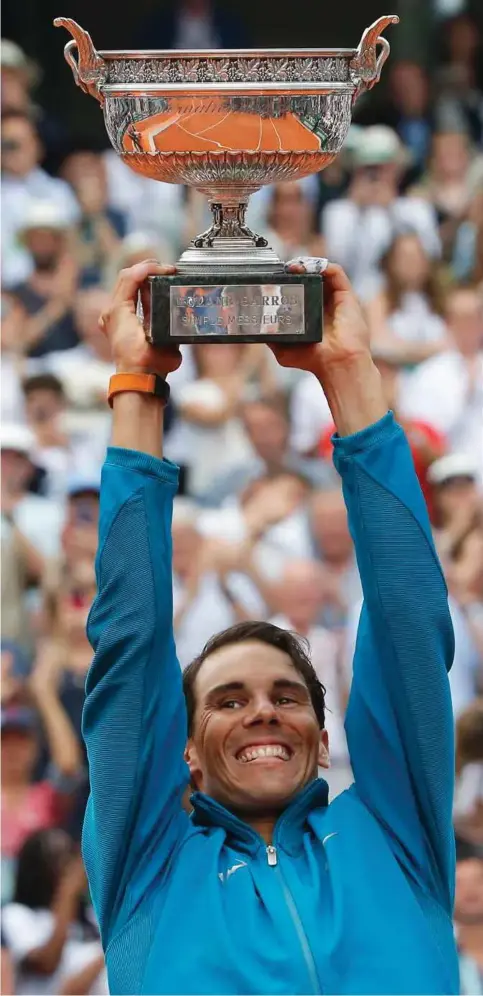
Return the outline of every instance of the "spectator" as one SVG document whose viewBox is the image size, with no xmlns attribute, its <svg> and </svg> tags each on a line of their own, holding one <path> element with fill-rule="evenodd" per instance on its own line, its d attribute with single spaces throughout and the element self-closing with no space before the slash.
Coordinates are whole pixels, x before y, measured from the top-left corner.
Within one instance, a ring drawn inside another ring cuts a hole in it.
<svg viewBox="0 0 483 996">
<path fill-rule="evenodd" d="M 1 308 L 2 331 L 1 340 L 1 363 L 0 367 L 1 385 L 0 400 L 1 422 L 24 422 L 24 408 L 21 381 L 25 367 L 24 354 L 24 331 L 27 316 L 24 307 L 17 299 L 2 291 Z"/>
<path fill-rule="evenodd" d="M 465 996 L 476 996 L 483 993 L 483 847 L 477 847 L 459 842 L 457 851 L 455 909 L 455 922 L 459 953 L 461 994 Z"/>
<path fill-rule="evenodd" d="M 36 90 L 42 79 L 42 72 L 38 64 L 26 56 L 25 52 L 14 42 L 8 39 L 2 39 L 0 52 L 1 70 L 1 108 L 2 114 L 13 112 L 27 113 L 35 123 L 41 142 L 43 154 L 43 166 L 50 174 L 57 168 L 59 156 L 66 138 L 66 129 L 62 122 L 52 111 L 48 112 L 35 101 Z"/>
<path fill-rule="evenodd" d="M 445 115 L 467 128 L 475 142 L 481 144 L 483 133 L 483 75 L 481 69 L 481 32 L 476 21 L 469 12 L 465 11 L 446 20 L 443 26 L 444 44 L 443 63 L 436 72 L 436 78 L 440 94 L 440 104 Z"/>
<path fill-rule="evenodd" d="M 78 341 L 73 321 L 71 306 L 78 279 L 78 265 L 69 245 L 69 232 L 62 214 L 56 204 L 41 201 L 31 203 L 27 211 L 21 235 L 33 261 L 33 269 L 26 281 L 11 288 L 12 293 L 21 303 L 29 316 L 25 323 L 25 338 L 27 354 L 32 357 L 40 357 L 53 350 L 68 349 L 76 345 Z"/>
<path fill-rule="evenodd" d="M 442 456 L 447 448 L 444 436 L 430 424 L 422 420 L 402 417 L 400 413 L 401 399 L 404 395 L 404 378 L 400 371 L 400 355 L 398 350 L 394 351 L 393 345 L 386 336 L 386 343 L 373 346 L 373 356 L 382 378 L 388 406 L 395 414 L 398 421 L 404 428 L 411 450 L 418 479 L 426 501 L 431 520 L 434 521 L 433 495 L 428 479 L 433 462 Z M 332 423 L 322 434 L 319 446 L 320 455 L 327 461 L 331 460 L 333 451 L 332 437 L 336 428 Z"/>
<path fill-rule="evenodd" d="M 327 581 L 326 596 L 322 618 L 323 624 L 330 629 L 341 630 L 345 625 L 349 607 L 356 602 L 360 594 L 360 586 L 354 559 L 354 553 L 348 526 L 345 507 L 341 490 L 337 487 L 316 492 L 313 496 L 310 504 L 308 518 L 308 530 L 313 556 L 321 559 L 326 569 Z"/>
<path fill-rule="evenodd" d="M 441 288 L 435 264 L 425 252 L 418 236 L 412 233 L 405 233 L 397 236 L 381 260 L 380 267 L 384 280 L 384 288 L 367 304 L 367 314 L 373 343 L 389 345 L 399 353 L 401 365 L 414 365 L 443 351 L 448 345 L 446 327 L 441 315 L 443 301 Z"/>
<path fill-rule="evenodd" d="M 422 364 L 412 375 L 407 384 L 401 406 L 402 415 L 427 421 L 445 435 L 450 449 L 472 456 L 478 463 L 480 476 L 483 481 L 483 448 L 481 444 L 481 415 L 483 399 L 483 305 L 480 295 L 474 288 L 456 287 L 449 291 L 446 302 L 445 315 L 452 344 L 451 348 Z"/>
<path fill-rule="evenodd" d="M 109 438 L 109 417 L 106 408 L 106 393 L 110 375 L 114 370 L 107 341 L 99 328 L 98 320 L 107 300 L 106 292 L 99 287 L 91 287 L 77 292 L 73 302 L 72 313 L 79 344 L 72 349 L 50 352 L 36 362 L 36 368 L 54 375 L 61 382 L 66 400 L 66 411 L 62 427 L 69 437 L 72 460 L 70 467 L 71 473 L 98 473 Z M 82 368 L 82 377 L 78 376 Z"/>
<path fill-rule="evenodd" d="M 227 11 L 223 5 L 206 0 L 183 0 L 176 4 L 169 4 L 168 9 L 161 12 L 156 11 L 145 19 L 142 23 L 139 40 L 140 48 L 206 49 L 227 48 L 242 48 L 250 46 L 244 23 L 231 11 Z"/>
<path fill-rule="evenodd" d="M 268 230 L 265 234 L 271 246 L 281 259 L 287 261 L 298 256 L 326 256 L 325 245 L 317 230 L 314 204 L 300 182 L 285 182 L 276 184 L 271 189 L 271 200 L 268 207 L 267 218 Z"/>
<path fill-rule="evenodd" d="M 31 112 L 31 90 L 38 84 L 40 73 L 39 66 L 29 59 L 20 47 L 14 42 L 8 39 L 2 38 L 0 46 L 1 86 L 1 113 L 13 111 L 23 113 Z"/>
<path fill-rule="evenodd" d="M 24 700 L 25 684 L 30 674 L 31 668 L 31 660 L 18 643 L 2 636 L 1 645 L 1 684 L 0 691 L 2 708 L 8 705 L 21 705 Z"/>
<path fill-rule="evenodd" d="M 399 190 L 402 173 L 408 162 L 407 152 L 395 133 L 382 125 L 364 129 L 356 141 L 352 156 L 353 172 L 346 198 L 330 202 L 324 209 L 321 220 L 322 233 L 325 238 L 329 257 L 342 265 L 355 284 L 358 292 L 366 300 L 373 296 L 380 287 L 378 268 L 382 257 L 397 234 L 408 230 L 417 233 L 426 253 L 432 258 L 439 257 L 440 245 L 436 218 L 433 208 L 420 197 L 400 197 Z"/>
<path fill-rule="evenodd" d="M 243 576 L 243 570 L 238 569 L 237 557 L 229 550 L 231 563 L 227 560 L 225 548 L 220 550 L 220 544 L 210 544 L 209 539 L 202 534 L 200 515 L 197 508 L 179 498 L 175 504 L 172 533 L 173 541 L 173 585 L 174 623 L 178 659 L 183 668 L 187 666 L 209 637 L 213 623 L 224 622 L 232 623 L 243 618 L 263 615 L 265 609 L 263 600 L 250 580 Z"/>
<path fill-rule="evenodd" d="M 229 469 L 250 455 L 250 448 L 238 416 L 238 411 L 244 395 L 244 361 L 247 356 L 245 345 L 232 343 L 228 349 L 222 344 L 194 345 L 192 355 L 196 364 L 197 380 L 188 383 L 174 384 L 173 399 L 177 414 L 177 428 L 167 440 L 167 455 L 188 468 L 190 494 L 196 496 L 203 493 L 216 475 Z"/>
<path fill-rule="evenodd" d="M 438 217 L 445 255 L 450 257 L 457 227 L 468 211 L 470 196 L 470 172 L 472 157 L 467 133 L 462 130 L 438 131 L 433 137 L 431 154 L 427 174 L 423 177 L 419 186 L 412 191 L 414 195 L 425 198 L 433 205 Z"/>
<path fill-rule="evenodd" d="M 323 465 L 321 461 L 305 460 L 290 449 L 289 442 L 290 424 L 287 411 L 283 401 L 276 397 L 262 397 L 253 401 L 247 401 L 243 406 L 241 412 L 245 431 L 253 449 L 253 455 L 243 463 L 219 477 L 203 497 L 207 505 L 221 505 L 225 499 L 242 491 L 249 483 L 266 475 L 271 476 L 284 470 L 299 472 L 308 477 L 312 476 L 315 483 L 320 486 L 336 478 L 333 470 Z"/>
<path fill-rule="evenodd" d="M 384 98 L 377 92 L 373 101 L 355 107 L 354 120 L 361 125 L 384 125 L 393 129 L 410 152 L 411 162 L 408 172 L 414 178 L 423 170 L 429 151 L 433 122 L 431 83 L 426 69 L 415 61 L 405 59 L 389 63 L 387 71 L 387 90 Z"/>
<path fill-rule="evenodd" d="M 343 721 L 348 699 L 349 688 L 342 672 L 341 643 L 335 634 L 321 626 L 319 622 L 327 595 L 327 577 L 323 566 L 317 561 L 295 559 L 286 564 L 280 581 L 273 586 L 273 600 L 279 610 L 269 621 L 282 628 L 297 632 L 309 642 L 311 658 L 319 679 L 326 689 L 328 711 L 326 722 L 330 745 L 331 767 L 323 776 L 327 780 L 332 797 L 350 786 L 353 780 L 349 759 Z"/>
<path fill-rule="evenodd" d="M 40 166 L 42 150 L 35 124 L 27 112 L 12 111 L 2 114 L 2 168 L 1 191 L 3 212 L 2 231 L 2 280 L 4 286 L 9 287 L 26 281 L 33 268 L 28 249 L 19 242 L 19 234 L 25 227 L 31 200 L 47 201 L 55 205 L 57 216 L 65 226 L 73 225 L 79 217 L 79 209 L 73 193 L 65 182 L 46 173 Z"/>
<path fill-rule="evenodd" d="M 183 187 L 173 184 L 157 181 L 136 173 L 120 158 L 114 150 L 109 149 L 103 155 L 107 175 L 108 195 L 108 203 L 111 208 L 121 212 L 127 219 L 128 234 L 141 231 L 152 241 L 166 247 L 165 259 L 177 259 L 181 251 L 185 248 L 183 219 L 184 211 L 184 200 Z"/>
<path fill-rule="evenodd" d="M 1 445 L 1 462 L 2 476 L 1 485 L 2 515 L 6 523 L 17 528 L 35 549 L 44 556 L 54 556 L 59 548 L 60 533 L 62 525 L 62 509 L 57 503 L 30 491 L 36 469 L 34 464 L 35 438 L 27 426 L 7 425 L 2 426 Z"/>
<path fill-rule="evenodd" d="M 71 153 L 64 163 L 62 171 L 63 178 L 68 181 L 76 196 L 81 213 L 76 230 L 78 241 L 77 253 L 81 270 L 80 282 L 82 286 L 105 283 L 112 256 L 118 252 L 120 240 L 126 235 L 127 223 L 125 213 L 110 206 L 106 163 L 102 156 L 93 151 L 83 150 Z"/>
<path fill-rule="evenodd" d="M 457 228 L 453 245 L 453 253 L 451 261 L 451 269 L 456 281 L 474 282 L 474 284 L 483 286 L 483 170 L 481 175 L 476 177 L 474 185 L 469 185 L 469 199 L 468 208 L 465 215 Z"/>
<path fill-rule="evenodd" d="M 13 994 L 15 990 L 15 975 L 13 963 L 8 945 L 2 929 L 1 936 L 1 965 L 0 988 L 1 992 L 7 996 Z"/>
<path fill-rule="evenodd" d="M 59 829 L 44 829 L 26 838 L 20 853 L 13 901 L 3 908 L 3 929 L 17 972 L 17 994 L 54 994 L 90 993 L 103 994 L 108 992 L 101 946 L 96 929 L 89 918 L 89 908 L 86 904 L 87 884 L 83 864 L 71 839 Z"/>
<path fill-rule="evenodd" d="M 72 794 L 82 778 L 81 754 L 76 737 L 58 699 L 56 684 L 56 661 L 46 654 L 38 660 L 29 683 L 38 712 L 27 706 L 8 706 L 2 710 L 2 783 L 1 788 L 2 870 L 5 875 L 4 889 L 8 892 L 15 858 L 28 835 L 36 829 L 58 826 L 66 819 Z M 41 751 L 41 722 L 44 729 L 50 757 L 49 769 L 40 781 L 35 782 L 34 778 Z M 2 897 L 6 894 L 2 888 Z"/>
<path fill-rule="evenodd" d="M 69 440 L 65 433 L 62 420 L 65 412 L 65 394 L 60 380 L 51 373 L 32 375 L 23 381 L 23 389 L 25 400 L 25 410 L 27 423 L 35 437 L 34 461 L 44 474 L 43 493 L 48 497 L 61 501 L 65 493 L 65 483 L 70 470 L 71 458 Z"/>
</svg>

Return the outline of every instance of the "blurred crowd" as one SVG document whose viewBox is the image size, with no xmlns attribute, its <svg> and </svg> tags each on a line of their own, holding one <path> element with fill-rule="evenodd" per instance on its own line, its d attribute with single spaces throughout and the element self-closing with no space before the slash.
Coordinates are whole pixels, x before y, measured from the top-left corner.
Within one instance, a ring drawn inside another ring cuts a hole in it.
<svg viewBox="0 0 483 996">
<path fill-rule="evenodd" d="M 113 364 L 97 322 L 120 268 L 150 256 L 174 262 L 189 240 L 207 225 L 205 200 L 194 191 L 134 175 L 110 149 L 58 143 L 63 126 L 37 103 L 38 69 L 14 42 L 1 40 L 2 128 L 1 555 L 2 913 L 2 991 L 9 993 L 107 993 L 100 946 L 78 847 L 88 784 L 81 725 L 85 677 L 92 656 L 84 628 L 94 593 L 100 473 L 111 426 L 106 391 Z M 430 76 L 416 62 L 389 60 L 385 95 L 361 101 L 342 154 L 321 175 L 262 189 L 249 204 L 249 222 L 286 261 L 298 255 L 324 255 L 344 266 L 366 307 L 374 358 L 382 374 L 388 401 L 407 433 L 448 585 L 456 645 L 451 681 L 457 745 L 454 819 L 458 849 L 455 927 L 460 947 L 462 993 L 483 993 L 483 134 L 482 41 L 469 15 L 448 20 L 445 59 Z M 269 350 L 259 344 L 182 346 L 183 364 L 171 378 L 171 401 L 166 414 L 165 454 L 182 468 L 173 521 L 174 624 L 180 665 L 183 669 L 213 633 L 244 618 L 267 618 L 308 638 L 315 667 L 326 688 L 332 764 L 328 777 L 332 797 L 351 783 L 344 724 L 361 593 L 339 480 L 331 462 L 332 417 L 318 384 L 307 374 L 278 368 Z"/>
</svg>

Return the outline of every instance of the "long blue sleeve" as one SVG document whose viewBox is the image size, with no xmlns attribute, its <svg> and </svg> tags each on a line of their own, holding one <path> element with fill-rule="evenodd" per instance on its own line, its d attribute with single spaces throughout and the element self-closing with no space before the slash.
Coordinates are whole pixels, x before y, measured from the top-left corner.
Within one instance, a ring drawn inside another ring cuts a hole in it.
<svg viewBox="0 0 483 996">
<path fill-rule="evenodd" d="M 404 432 L 389 412 L 381 421 L 353 436 L 334 439 L 334 460 L 341 477 L 364 595 L 355 653 L 353 681 L 346 719 L 346 730 L 356 788 L 364 803 L 371 809 L 392 839 L 396 856 L 413 879 L 450 914 L 453 902 L 454 858 L 452 811 L 454 776 L 453 718 L 448 677 L 455 648 L 445 582 L 433 544 L 426 508 Z"/>
<path fill-rule="evenodd" d="M 171 533 L 172 504 L 177 485 L 177 469 L 171 464 L 134 451 L 110 448 L 102 472 L 99 542 L 96 564 L 98 592 L 88 619 L 88 635 L 95 654 L 87 679 L 83 726 L 88 755 L 91 792 L 87 808 L 83 834 L 83 851 L 93 900 L 105 949 L 127 921 L 163 873 L 188 820 L 180 802 L 189 774 L 183 760 L 187 725 L 179 664 L 176 658 L 172 622 L 172 566 Z"/>
</svg>

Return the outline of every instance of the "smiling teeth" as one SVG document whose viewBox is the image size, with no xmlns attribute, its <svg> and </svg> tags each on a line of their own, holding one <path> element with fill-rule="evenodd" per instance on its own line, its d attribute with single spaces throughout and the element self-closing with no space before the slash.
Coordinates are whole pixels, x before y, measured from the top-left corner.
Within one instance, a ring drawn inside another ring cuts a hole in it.
<svg viewBox="0 0 483 996">
<path fill-rule="evenodd" d="M 245 750 L 237 756 L 239 761 L 246 762 L 254 760 L 261 757 L 279 757 L 284 760 L 289 760 L 290 755 L 287 749 L 281 745 L 262 745 L 250 748 Z"/>
</svg>

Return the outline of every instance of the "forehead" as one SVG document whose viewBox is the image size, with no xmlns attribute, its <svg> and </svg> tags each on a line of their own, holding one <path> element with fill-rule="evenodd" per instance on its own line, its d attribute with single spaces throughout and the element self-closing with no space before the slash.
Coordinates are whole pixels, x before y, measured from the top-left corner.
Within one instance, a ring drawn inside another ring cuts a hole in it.
<svg viewBox="0 0 483 996">
<path fill-rule="evenodd" d="M 6 118 L 2 123 L 2 131 L 6 134 L 25 135 L 35 135 L 35 132 L 30 122 L 23 118 L 19 117 Z"/>
<path fill-rule="evenodd" d="M 196 687 L 197 697 L 201 700 L 213 689 L 219 685 L 234 682 L 242 682 L 251 690 L 271 687 L 274 681 L 282 679 L 303 681 L 302 676 L 298 674 L 288 654 L 280 649 L 256 640 L 230 644 L 217 650 L 204 661 L 196 678 Z"/>
</svg>

